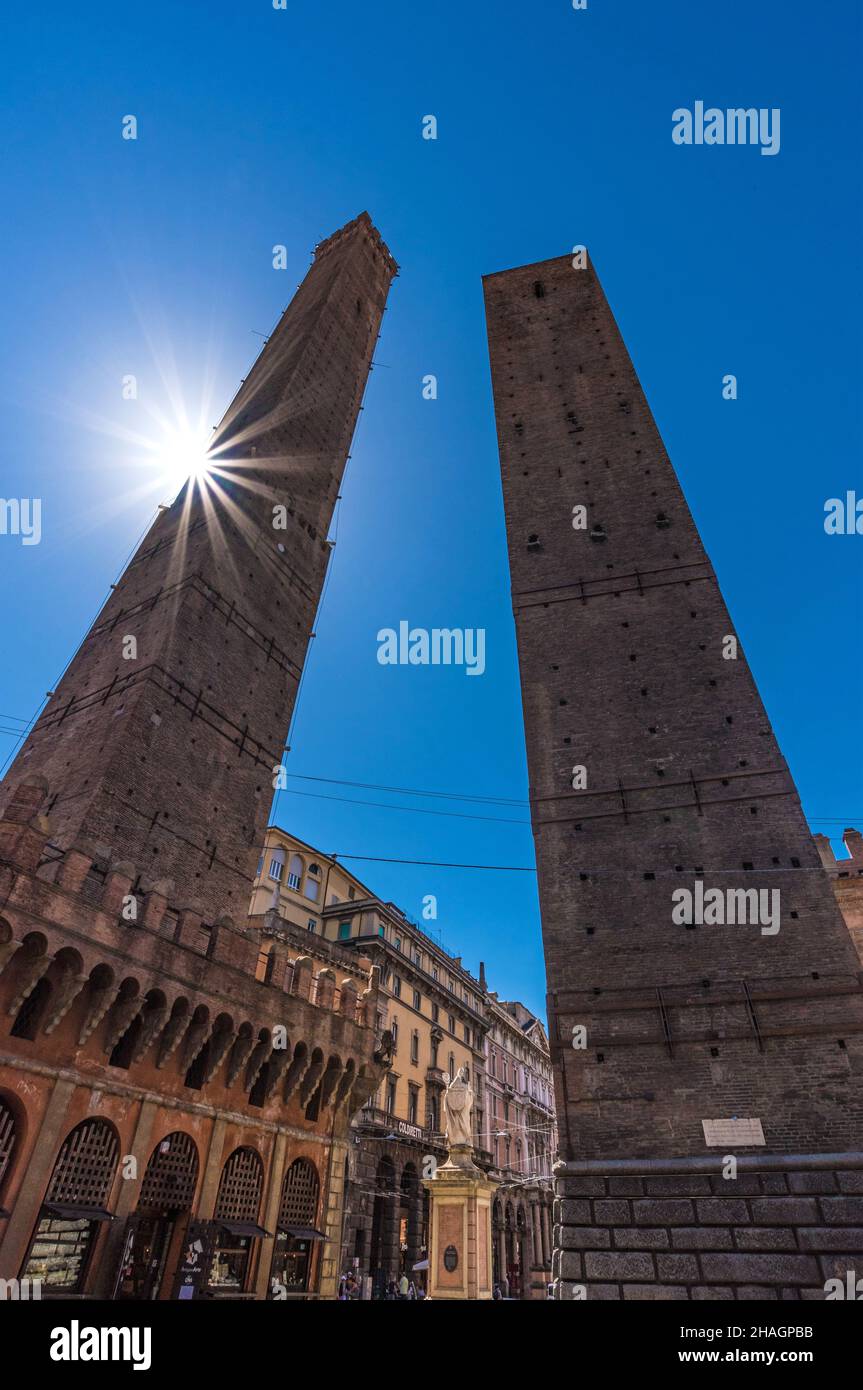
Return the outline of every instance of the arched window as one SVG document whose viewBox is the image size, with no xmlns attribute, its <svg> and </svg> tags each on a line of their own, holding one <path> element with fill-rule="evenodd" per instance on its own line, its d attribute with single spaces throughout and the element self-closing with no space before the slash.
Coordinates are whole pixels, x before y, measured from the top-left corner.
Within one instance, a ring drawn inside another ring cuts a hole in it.
<svg viewBox="0 0 863 1390">
<path fill-rule="evenodd" d="M 160 1140 L 152 1150 L 141 1184 L 136 1209 L 127 1229 L 125 1250 L 116 1297 L 144 1302 L 159 1297 L 160 1291 L 174 1278 L 175 1263 L 171 1258 L 172 1247 L 177 1255 L 176 1240 L 194 1203 L 199 1166 L 197 1147 L 189 1134 L 176 1130 Z"/>
<path fill-rule="evenodd" d="M 313 901 L 317 901 L 320 893 L 320 879 L 321 871 L 319 865 L 312 863 L 309 867 L 305 885 L 305 895 Z"/>
<path fill-rule="evenodd" d="M 102 1119 L 88 1119 L 74 1128 L 66 1138 L 58 1155 L 21 1276 L 39 1278 L 50 1291 L 81 1292 L 99 1224 L 112 1218 L 106 1208 L 117 1164 L 119 1145 L 114 1127 Z"/>
<path fill-rule="evenodd" d="M 137 1206 L 138 1210 L 180 1211 L 190 1209 L 193 1203 L 199 1166 L 198 1150 L 191 1136 L 181 1131 L 174 1131 L 160 1141 L 153 1150 L 146 1169 Z"/>
<path fill-rule="evenodd" d="M 276 882 L 281 882 L 284 874 L 285 858 L 285 850 L 277 849 L 271 855 L 269 867 L 269 877 Z"/>
<path fill-rule="evenodd" d="M 239 1147 L 232 1152 L 223 1167 L 213 1218 L 219 1226 L 209 1281 L 210 1289 L 244 1291 L 248 1274 L 253 1239 L 269 1234 L 257 1224 L 263 1185 L 263 1164 L 257 1152 L 249 1147 Z"/>
<path fill-rule="evenodd" d="M 455 1076 L 455 1061 L 454 1054 L 450 1053 L 449 1055 L 448 1064 L 450 1080 L 453 1080 Z"/>
<path fill-rule="evenodd" d="M 11 1169 L 11 1162 L 16 1144 L 16 1132 L 15 1121 L 13 1112 L 4 1099 L 0 1096 L 0 1195 L 1 1197 L 5 1180 Z"/>
<path fill-rule="evenodd" d="M 321 1186 L 314 1164 L 306 1158 L 297 1158 L 286 1172 L 282 1185 L 282 1197 L 270 1273 L 270 1295 L 281 1294 L 283 1289 L 298 1290 L 309 1289 L 311 1265 L 315 1244 L 325 1236 L 317 1229 L 318 1201 Z"/>
<path fill-rule="evenodd" d="M 283 1183 L 271 1275 L 270 1294 L 281 1293 L 278 1284 L 289 1290 L 304 1290 L 309 1288 L 313 1251 L 316 1243 L 324 1239 L 323 1233 L 317 1229 L 319 1194 L 319 1179 L 315 1167 L 308 1159 L 300 1158 L 294 1161 L 286 1171 Z"/>
</svg>

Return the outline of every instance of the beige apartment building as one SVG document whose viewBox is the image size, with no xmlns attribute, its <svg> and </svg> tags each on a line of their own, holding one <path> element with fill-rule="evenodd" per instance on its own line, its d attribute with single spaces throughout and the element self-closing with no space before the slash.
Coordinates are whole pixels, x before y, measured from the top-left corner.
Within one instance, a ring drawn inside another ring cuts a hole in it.
<svg viewBox="0 0 863 1390">
<path fill-rule="evenodd" d="M 427 1202 L 420 1178 L 446 1156 L 442 1097 L 449 1080 L 464 1066 L 473 1087 L 476 1158 L 480 1165 L 490 1169 L 493 1159 L 487 1140 L 488 1121 L 485 1106 L 485 1037 L 489 1021 L 484 984 L 392 903 L 384 901 L 337 861 L 280 829 L 270 827 L 254 884 L 251 911 L 255 916 L 276 910 L 286 923 L 346 948 L 380 968 L 378 1028 L 393 1033 L 393 1064 L 380 1088 L 356 1115 L 348 1165 L 343 1246 L 345 1268 L 354 1267 L 373 1296 L 381 1296 L 387 1284 L 404 1273 L 421 1280 L 423 1271 L 413 1269 L 427 1254 Z M 258 964 L 260 978 L 267 979 L 273 942 L 265 940 Z"/>
</svg>

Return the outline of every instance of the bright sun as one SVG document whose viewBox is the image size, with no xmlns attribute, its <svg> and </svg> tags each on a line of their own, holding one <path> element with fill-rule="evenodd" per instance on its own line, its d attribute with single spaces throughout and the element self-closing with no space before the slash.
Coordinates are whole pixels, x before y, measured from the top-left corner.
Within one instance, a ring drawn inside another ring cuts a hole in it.
<svg viewBox="0 0 863 1390">
<path fill-rule="evenodd" d="M 210 461 L 207 455 L 207 434 L 188 427 L 176 427 L 168 430 L 158 449 L 158 461 L 161 471 L 161 482 L 174 494 L 179 491 L 188 478 L 200 482 L 207 476 L 210 466 Z"/>
</svg>

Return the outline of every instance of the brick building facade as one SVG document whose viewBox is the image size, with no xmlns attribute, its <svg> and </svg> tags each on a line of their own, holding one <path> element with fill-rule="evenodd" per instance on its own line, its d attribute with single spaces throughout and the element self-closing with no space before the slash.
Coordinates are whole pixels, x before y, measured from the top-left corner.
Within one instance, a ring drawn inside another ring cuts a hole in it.
<svg viewBox="0 0 863 1390">
<path fill-rule="evenodd" d="M 168 1297 L 199 1286 L 218 1296 L 265 1296 L 272 1289 L 333 1294 L 338 1268 L 349 1115 L 379 1083 L 387 1059 L 376 1052 L 377 976 L 368 958 L 326 941 L 293 935 L 273 913 L 249 919 L 247 897 L 264 837 L 273 788 L 329 555 L 327 533 L 395 265 L 365 213 L 316 248 L 314 263 L 213 437 L 211 478 L 201 486 L 187 485 L 155 522 L 74 657 L 0 789 L 0 1277 L 40 1277 L 45 1294 Z M 259 979 L 262 939 L 268 946 L 267 976 Z"/>
<path fill-rule="evenodd" d="M 859 965 L 709 562 L 595 272 L 574 256 L 487 276 L 484 285 L 526 733 L 560 1136 L 555 1262 L 559 1297 L 823 1297 L 824 1280 L 863 1259 L 860 1134 L 863 1126 L 863 998 Z M 733 910 L 766 912 L 778 889 L 782 922 L 731 925 Z M 721 1158 L 736 1158 L 738 1179 L 722 1178 Z M 707 889 L 713 897 L 709 916 L 693 907 Z"/>
<path fill-rule="evenodd" d="M 863 966 L 863 834 L 856 829 L 848 828 L 843 832 L 843 841 L 848 853 L 847 857 L 836 859 L 829 838 L 821 833 L 813 837 L 826 872 L 831 882 L 836 899 L 860 961 Z"/>
<path fill-rule="evenodd" d="M 485 1085 L 486 1145 L 492 1152 L 490 1175 L 500 1183 L 492 1207 L 493 1266 L 495 1282 L 508 1290 L 509 1297 L 546 1298 L 552 1263 L 552 1166 L 557 1156 L 557 1136 L 550 1057 L 546 1035 L 541 1021 L 517 1001 L 501 1001 L 493 991 L 486 995 L 489 1026 L 486 1036 Z"/>
</svg>

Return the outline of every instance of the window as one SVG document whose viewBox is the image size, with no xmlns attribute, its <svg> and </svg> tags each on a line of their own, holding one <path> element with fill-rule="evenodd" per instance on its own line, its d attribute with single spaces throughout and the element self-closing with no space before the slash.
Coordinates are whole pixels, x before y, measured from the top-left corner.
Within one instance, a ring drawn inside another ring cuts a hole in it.
<svg viewBox="0 0 863 1390">
<path fill-rule="evenodd" d="M 401 982 L 400 978 L 394 975 L 392 982 L 392 993 L 397 998 L 401 998 Z"/>
<path fill-rule="evenodd" d="M 348 896 L 349 900 L 354 901 L 356 898 L 356 891 L 353 886 L 349 886 L 348 891 Z"/>
<path fill-rule="evenodd" d="M 257 1234 L 264 1234 L 257 1225 L 263 1182 L 263 1164 L 255 1149 L 241 1147 L 234 1150 L 226 1162 L 222 1171 L 213 1219 L 219 1226 L 209 1278 L 209 1288 L 214 1289 L 244 1291 L 253 1242 Z"/>
<path fill-rule="evenodd" d="M 284 869 L 284 858 L 275 855 L 271 858 L 269 870 L 269 877 L 277 882 L 282 880 Z"/>
<path fill-rule="evenodd" d="M 453 1080 L 455 1076 L 455 1061 L 454 1054 L 449 1053 L 448 1066 L 450 1079 Z"/>
<path fill-rule="evenodd" d="M 317 1171 L 309 1160 L 301 1158 L 294 1161 L 286 1171 L 282 1192 L 271 1270 L 271 1281 L 275 1280 L 287 1289 L 301 1291 L 309 1288 L 309 1279 L 316 1232 L 319 1197 L 319 1181 Z"/>
<path fill-rule="evenodd" d="M 455 1034 L 456 1029 L 455 1018 L 451 1013 L 448 1017 L 448 1026 L 450 1033 Z"/>
<path fill-rule="evenodd" d="M 60 1150 L 22 1272 L 22 1278 L 39 1279 L 51 1291 L 80 1292 L 100 1221 L 111 1219 L 105 1209 L 117 1165 L 119 1143 L 113 1127 L 99 1118 L 84 1121 L 70 1132 Z"/>
<path fill-rule="evenodd" d="M 393 1050 L 396 1051 L 398 1040 L 398 1018 L 392 1018 L 390 1025 L 390 1029 L 393 1039 Z"/>
<path fill-rule="evenodd" d="M 419 1103 L 419 1088 L 414 1085 L 409 1085 L 408 1108 L 408 1122 L 413 1125 L 418 1125 Z"/>
<path fill-rule="evenodd" d="M 463 1029 L 464 1033 L 464 1039 L 469 1045 L 471 1040 L 471 1035 L 470 1028 L 465 1024 Z"/>
<path fill-rule="evenodd" d="M 316 932 L 317 923 L 316 919 L 308 919 L 307 924 L 307 930 L 311 932 Z"/>
<path fill-rule="evenodd" d="M 413 1006 L 415 1010 L 420 1011 L 421 1009 L 421 995 L 419 990 L 414 989 L 413 994 Z"/>
<path fill-rule="evenodd" d="M 394 942 L 394 946 L 397 951 L 401 951 L 402 943 L 400 937 L 396 937 Z"/>
<path fill-rule="evenodd" d="M 320 890 L 320 867 L 316 864 L 310 864 L 305 885 L 305 896 L 313 901 L 317 901 Z"/>
<path fill-rule="evenodd" d="M 437 1023 L 439 1020 L 439 1006 L 434 1002 L 431 1007 L 431 1015 L 433 1022 Z"/>
<path fill-rule="evenodd" d="M 275 961 L 273 954 L 273 942 L 266 942 L 259 951 L 256 972 L 256 979 L 260 982 L 267 984 L 271 983 Z"/>
<path fill-rule="evenodd" d="M 453 977 L 450 975 L 448 985 L 450 992 L 455 993 L 456 991 L 456 983 Z"/>
<path fill-rule="evenodd" d="M 303 866 L 302 860 L 299 855 L 293 855 L 290 860 L 287 881 L 287 885 L 290 889 L 299 890 L 302 878 Z"/>
<path fill-rule="evenodd" d="M 395 1113 L 396 1097 L 396 1082 L 395 1078 L 389 1077 L 386 1082 L 385 1101 L 385 1110 L 387 1114 L 391 1115 Z"/>
<path fill-rule="evenodd" d="M 9 1168 L 16 1141 L 16 1131 L 13 1112 L 0 1097 L 0 1191 L 2 1191 L 4 1178 Z"/>
<path fill-rule="evenodd" d="M 261 854 L 256 872 L 256 876 L 260 876 L 264 867 L 265 855 Z"/>
<path fill-rule="evenodd" d="M 438 969 L 435 965 L 432 969 L 432 977 L 434 981 L 439 981 L 439 973 Z"/>
<path fill-rule="evenodd" d="M 421 953 L 417 951 L 414 953 L 413 960 L 414 964 L 421 968 L 422 968 L 422 958 Z"/>
<path fill-rule="evenodd" d="M 338 933 L 338 940 L 344 940 L 349 939 L 351 935 L 351 921 L 344 921 L 339 924 Z"/>
<path fill-rule="evenodd" d="M 411 1036 L 411 1061 L 414 1065 L 418 1064 L 419 1058 L 419 1036 L 418 1031 L 414 1030 Z"/>
<path fill-rule="evenodd" d="M 195 948 L 202 954 L 209 957 L 214 944 L 213 928 L 210 924 L 201 923 L 198 927 L 196 934 Z"/>
</svg>

